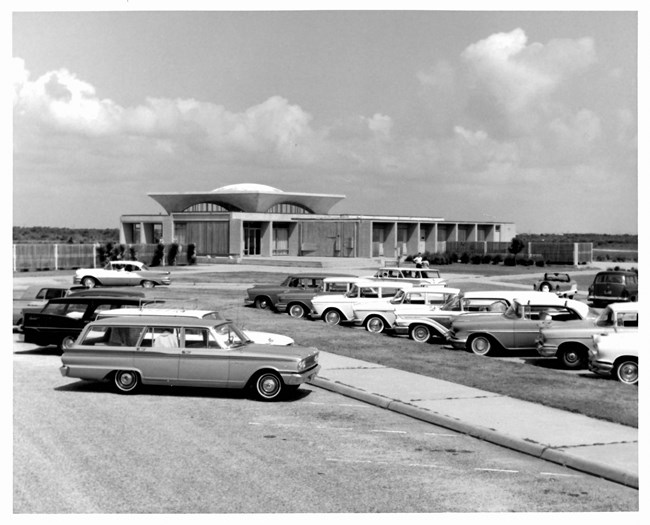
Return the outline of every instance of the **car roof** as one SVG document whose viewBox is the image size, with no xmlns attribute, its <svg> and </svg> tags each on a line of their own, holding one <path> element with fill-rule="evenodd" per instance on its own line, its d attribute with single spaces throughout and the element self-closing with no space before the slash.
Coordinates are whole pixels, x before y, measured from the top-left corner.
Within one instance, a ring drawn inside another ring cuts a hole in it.
<svg viewBox="0 0 650 525">
<path fill-rule="evenodd" d="M 387 267 L 381 267 L 377 270 L 379 271 L 386 270 L 399 270 L 401 271 L 406 270 L 410 271 L 412 270 L 425 271 L 429 271 L 433 270 L 438 271 L 438 269 L 436 268 L 424 268 L 426 267 L 418 268 L 414 266 L 412 267 L 392 267 L 385 266 Z"/>
<path fill-rule="evenodd" d="M 145 293 L 141 291 L 131 290 L 108 290 L 82 287 L 70 291 L 67 297 L 146 297 Z"/>
<path fill-rule="evenodd" d="M 191 317 L 167 316 L 124 316 L 122 317 L 112 317 L 94 321 L 89 325 L 118 326 L 126 326 L 124 325 L 139 326 L 145 325 L 152 326 L 157 326 L 178 325 L 194 327 L 210 327 L 225 324 L 229 324 L 233 322 L 227 320 L 199 319 Z"/>
<path fill-rule="evenodd" d="M 460 294 L 462 298 L 493 298 L 497 299 L 502 298 L 513 299 L 518 298 L 522 298 L 522 300 L 530 298 L 554 296 L 556 297 L 554 293 L 537 291 L 523 290 L 493 290 L 491 291 L 465 291 Z"/>
<path fill-rule="evenodd" d="M 355 282 L 363 280 L 367 280 L 366 279 L 356 276 L 331 276 L 324 279 L 325 282 L 340 282 L 338 281 L 345 282 Z"/>
<path fill-rule="evenodd" d="M 441 285 L 427 285 L 425 286 L 417 286 L 409 287 L 409 292 L 427 292 L 436 293 L 459 294 L 461 289 L 448 287 Z"/>
<path fill-rule="evenodd" d="M 610 303 L 608 306 L 611 310 L 616 312 L 621 311 L 638 311 L 640 308 L 638 302 L 626 302 L 624 303 Z"/>
<path fill-rule="evenodd" d="M 399 282 L 402 280 L 379 280 L 367 278 L 360 278 L 358 282 L 354 283 L 361 286 L 384 287 L 391 288 L 397 287 L 400 288 L 408 288 L 415 287 L 414 283 L 406 282 Z"/>
<path fill-rule="evenodd" d="M 115 296 L 96 294 L 98 295 L 86 296 L 73 295 L 64 297 L 50 299 L 48 303 L 72 303 L 85 302 L 90 303 L 94 301 L 109 302 L 132 304 L 141 304 L 147 302 L 152 302 L 155 300 L 147 300 L 143 297 L 131 296 Z"/>
<path fill-rule="evenodd" d="M 161 317 L 159 316 L 182 317 L 191 317 L 200 319 L 209 314 L 213 314 L 222 315 L 214 310 L 200 310 L 176 308 L 154 308 L 147 307 L 143 308 L 124 308 L 111 310 L 100 312 L 100 317 L 138 316 L 137 317 L 150 316 Z"/>
</svg>

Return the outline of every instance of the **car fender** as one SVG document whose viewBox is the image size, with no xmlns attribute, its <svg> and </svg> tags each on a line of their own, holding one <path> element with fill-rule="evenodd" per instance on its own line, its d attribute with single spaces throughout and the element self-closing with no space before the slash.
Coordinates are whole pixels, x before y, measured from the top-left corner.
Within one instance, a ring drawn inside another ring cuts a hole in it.
<svg viewBox="0 0 650 525">
<path fill-rule="evenodd" d="M 429 327 L 439 333 L 441 337 L 445 337 L 450 331 L 450 329 L 435 320 L 423 317 L 424 318 L 418 318 L 410 319 L 408 325 L 409 331 L 414 324 L 425 325 Z"/>
</svg>

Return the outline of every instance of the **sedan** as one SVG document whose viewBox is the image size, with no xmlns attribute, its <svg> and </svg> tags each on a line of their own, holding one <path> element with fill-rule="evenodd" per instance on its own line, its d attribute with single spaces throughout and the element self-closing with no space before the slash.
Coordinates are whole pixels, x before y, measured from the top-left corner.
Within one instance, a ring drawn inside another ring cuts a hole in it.
<svg viewBox="0 0 650 525">
<path fill-rule="evenodd" d="M 478 355 L 489 355 L 501 350 L 517 350 L 536 351 L 540 327 L 563 322 L 597 317 L 599 313 L 581 302 L 569 299 L 562 299 L 552 294 L 544 294 L 544 298 L 522 302 L 515 300 L 505 313 L 497 316 L 490 315 L 461 316 L 453 320 L 447 339 L 454 348 L 469 350 Z"/>
<path fill-rule="evenodd" d="M 145 288 L 152 288 L 157 285 L 167 285 L 171 284 L 170 272 L 161 270 L 160 271 L 150 270 L 145 263 L 137 261 L 110 261 L 102 268 L 85 268 L 76 270 L 72 280 L 76 284 L 80 284 L 87 288 L 92 288 L 96 286 L 141 286 Z"/>
</svg>

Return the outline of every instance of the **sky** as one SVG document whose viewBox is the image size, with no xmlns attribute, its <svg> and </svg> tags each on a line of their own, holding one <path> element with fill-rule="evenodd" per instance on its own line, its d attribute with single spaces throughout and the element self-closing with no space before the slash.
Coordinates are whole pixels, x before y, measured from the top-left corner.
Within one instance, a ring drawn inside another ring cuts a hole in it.
<svg viewBox="0 0 650 525">
<path fill-rule="evenodd" d="M 286 10 L 208 11 L 191 9 L 192 3 L 163 3 L 169 11 L 138 10 L 148 4 L 136 1 L 109 3 L 106 11 L 73 11 L 63 2 L 47 3 L 49 11 L 21 7 L 10 12 L 13 93 L 13 225 L 116 229 L 122 214 L 160 214 L 164 210 L 146 193 L 205 191 L 236 183 L 261 183 L 288 191 L 346 195 L 330 212 L 428 217 L 456 220 L 514 222 L 519 233 L 638 233 L 638 3 L 621 1 L 608 11 L 504 11 L 395 9 L 396 2 L 380 10 Z M 572 8 L 571 0 L 557 5 Z"/>
</svg>

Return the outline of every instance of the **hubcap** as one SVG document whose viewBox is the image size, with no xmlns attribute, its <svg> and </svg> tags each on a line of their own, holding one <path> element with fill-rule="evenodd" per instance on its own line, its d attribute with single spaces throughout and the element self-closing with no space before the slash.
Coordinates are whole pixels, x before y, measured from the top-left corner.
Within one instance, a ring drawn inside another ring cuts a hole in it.
<svg viewBox="0 0 650 525">
<path fill-rule="evenodd" d="M 638 380 L 638 366 L 633 363 L 626 363 L 621 366 L 619 373 L 620 379 L 624 382 L 628 383 L 632 383 Z"/>
<path fill-rule="evenodd" d="M 135 382 L 135 378 L 134 374 L 130 373 L 121 373 L 118 378 L 118 381 L 121 387 L 125 388 L 123 389 L 128 389 L 133 386 L 134 382 Z"/>
<path fill-rule="evenodd" d="M 370 332 L 377 333 L 382 331 L 383 329 L 383 323 L 380 319 L 374 318 L 368 322 L 368 329 Z"/>
<path fill-rule="evenodd" d="M 429 335 L 428 330 L 422 327 L 418 327 L 414 330 L 413 335 L 415 340 L 419 341 L 423 341 L 428 339 Z"/>
<path fill-rule="evenodd" d="M 482 338 L 479 338 L 474 340 L 472 346 L 475 352 L 481 354 L 486 353 L 489 349 L 489 343 L 486 339 Z"/>
<path fill-rule="evenodd" d="M 326 322 L 330 324 L 338 324 L 340 320 L 340 317 L 338 313 L 334 312 L 329 312 L 326 316 Z"/>
<path fill-rule="evenodd" d="M 296 305 L 291 307 L 290 311 L 291 317 L 295 317 L 299 318 L 304 316 L 302 307 Z"/>
<path fill-rule="evenodd" d="M 565 353 L 565 361 L 569 364 L 574 364 L 578 362 L 579 360 L 579 356 L 574 351 Z"/>
<path fill-rule="evenodd" d="M 278 387 L 278 382 L 274 377 L 270 376 L 265 376 L 261 382 L 260 387 L 262 391 L 265 395 L 272 395 L 277 391 Z"/>
</svg>

